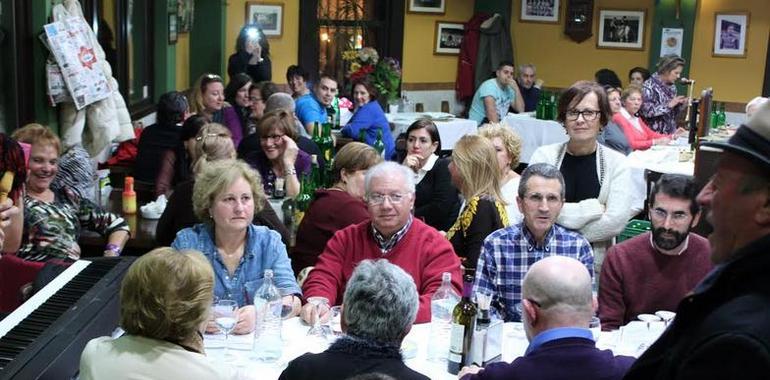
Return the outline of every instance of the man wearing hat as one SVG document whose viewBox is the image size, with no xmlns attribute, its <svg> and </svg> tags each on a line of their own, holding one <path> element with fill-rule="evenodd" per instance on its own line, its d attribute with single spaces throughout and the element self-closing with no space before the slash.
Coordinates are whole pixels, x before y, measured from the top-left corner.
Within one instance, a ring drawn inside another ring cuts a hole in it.
<svg viewBox="0 0 770 380">
<path fill-rule="evenodd" d="M 725 143 L 710 142 L 702 144 L 723 150 L 716 173 L 699 194 L 697 200 L 707 211 L 706 217 L 714 229 L 709 238 L 714 269 L 679 305 L 675 321 L 653 346 L 640 357 L 624 379 L 765 379 L 770 377 L 770 104 L 766 104 Z"/>
</svg>

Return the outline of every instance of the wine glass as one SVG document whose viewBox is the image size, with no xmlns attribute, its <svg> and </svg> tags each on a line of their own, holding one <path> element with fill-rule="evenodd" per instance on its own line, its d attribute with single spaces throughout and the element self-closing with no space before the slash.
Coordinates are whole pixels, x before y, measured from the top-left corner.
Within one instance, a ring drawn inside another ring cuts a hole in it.
<svg viewBox="0 0 770 380">
<path fill-rule="evenodd" d="M 228 299 L 217 300 L 213 307 L 213 314 L 215 323 L 221 332 L 225 334 L 224 355 L 226 359 L 234 359 L 229 355 L 228 344 L 229 333 L 233 330 L 237 322 L 237 317 L 238 305 L 234 300 Z"/>
<path fill-rule="evenodd" d="M 329 309 L 329 300 L 323 297 L 309 297 L 308 302 L 313 305 L 311 318 L 312 326 L 308 331 L 307 335 L 325 339 L 327 338 L 327 330 L 323 328 L 321 321 L 321 308 Z"/>
</svg>

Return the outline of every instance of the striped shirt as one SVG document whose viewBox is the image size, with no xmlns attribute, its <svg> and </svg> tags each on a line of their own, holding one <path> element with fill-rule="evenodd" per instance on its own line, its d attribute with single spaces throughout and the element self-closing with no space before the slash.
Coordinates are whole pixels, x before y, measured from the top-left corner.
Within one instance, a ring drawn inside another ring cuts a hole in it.
<svg viewBox="0 0 770 380">
<path fill-rule="evenodd" d="M 498 310 L 505 322 L 520 321 L 520 316 L 516 306 L 521 302 L 521 293 L 524 276 L 534 263 L 545 257 L 556 255 L 570 257 L 578 260 L 585 265 L 593 279 L 594 275 L 592 250 L 590 244 L 579 232 L 567 229 L 557 224 L 552 227 L 545 237 L 543 246 L 539 246 L 522 221 L 516 225 L 497 230 L 488 236 L 483 244 L 477 267 L 473 292 L 492 295 L 492 303 Z"/>
</svg>

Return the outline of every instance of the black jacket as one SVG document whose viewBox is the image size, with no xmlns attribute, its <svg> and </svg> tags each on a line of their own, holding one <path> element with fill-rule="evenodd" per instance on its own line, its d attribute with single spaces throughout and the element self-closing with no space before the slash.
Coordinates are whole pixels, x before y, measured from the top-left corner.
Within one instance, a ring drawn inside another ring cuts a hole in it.
<svg viewBox="0 0 770 380">
<path fill-rule="evenodd" d="M 299 380 L 303 379 L 314 380 L 342 380 L 356 375 L 377 373 L 388 375 L 400 380 L 429 380 L 427 377 L 409 368 L 404 364 L 398 347 L 391 345 L 383 345 L 361 339 L 346 337 L 340 337 L 325 351 L 318 354 L 307 353 L 291 361 L 280 376 L 278 380 Z"/>
<path fill-rule="evenodd" d="M 272 67 L 270 58 L 268 57 L 263 58 L 262 62 L 255 65 L 251 65 L 248 63 L 252 55 L 244 51 L 240 51 L 231 55 L 228 60 L 228 75 L 231 77 L 239 73 L 246 73 L 251 77 L 254 83 L 265 81 L 271 81 L 272 75 Z"/>
<path fill-rule="evenodd" d="M 459 192 L 451 182 L 451 176 L 448 168 L 449 160 L 445 159 L 438 159 L 431 170 L 427 172 L 420 182 L 416 186 L 415 210 L 414 214 L 425 221 L 425 223 L 441 231 L 447 231 L 453 224 L 458 216 L 460 205 Z"/>
<path fill-rule="evenodd" d="M 693 294 L 683 299 L 679 304 L 675 321 L 653 346 L 640 357 L 627 374 L 625 379 L 770 379 L 770 235 L 766 235 L 735 252 L 734 259 L 716 268 L 696 288 Z"/>
</svg>

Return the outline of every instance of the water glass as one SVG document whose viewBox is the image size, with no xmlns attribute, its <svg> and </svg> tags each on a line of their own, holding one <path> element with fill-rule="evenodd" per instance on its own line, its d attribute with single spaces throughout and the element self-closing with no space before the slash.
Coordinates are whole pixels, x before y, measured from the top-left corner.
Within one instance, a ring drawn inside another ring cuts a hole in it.
<svg viewBox="0 0 770 380">
<path fill-rule="evenodd" d="M 323 328 L 322 321 L 321 323 L 322 316 L 321 311 L 322 309 L 327 310 L 329 309 L 329 302 L 327 298 L 321 297 L 309 297 L 308 302 L 313 306 L 311 319 L 312 325 L 307 334 L 309 336 L 314 336 L 319 338 L 326 339 L 327 337 L 327 330 Z"/>
<path fill-rule="evenodd" d="M 233 359 L 229 357 L 228 344 L 228 339 L 237 322 L 238 305 L 234 300 L 226 299 L 218 300 L 213 306 L 213 315 L 215 323 L 221 332 L 225 334 L 224 355 L 226 359 Z"/>
</svg>

